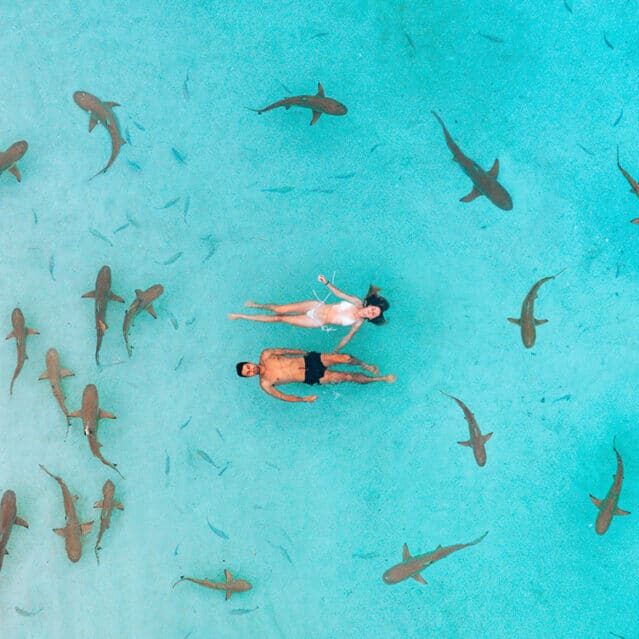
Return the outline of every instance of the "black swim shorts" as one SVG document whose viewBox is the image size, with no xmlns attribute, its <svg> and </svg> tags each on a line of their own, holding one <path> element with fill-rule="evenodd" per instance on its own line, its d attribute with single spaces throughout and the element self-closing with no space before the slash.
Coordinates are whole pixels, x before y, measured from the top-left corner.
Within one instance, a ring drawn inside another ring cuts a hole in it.
<svg viewBox="0 0 639 639">
<path fill-rule="evenodd" d="M 321 362 L 321 353 L 312 351 L 308 353 L 304 356 L 305 368 L 305 374 L 304 383 L 310 385 L 318 384 L 324 375 L 327 367 Z"/>
</svg>

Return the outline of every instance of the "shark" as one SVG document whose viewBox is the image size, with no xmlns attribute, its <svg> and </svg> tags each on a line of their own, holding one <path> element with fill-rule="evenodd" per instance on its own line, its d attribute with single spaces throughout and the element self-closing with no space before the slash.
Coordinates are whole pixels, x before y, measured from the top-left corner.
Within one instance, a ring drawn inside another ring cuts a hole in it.
<svg viewBox="0 0 639 639">
<path fill-rule="evenodd" d="M 53 529 L 53 532 L 65 539 L 65 546 L 67 555 L 71 562 L 77 562 L 81 558 L 82 550 L 82 545 L 81 538 L 90 532 L 94 521 L 91 521 L 80 525 L 76 512 L 75 503 L 78 499 L 77 495 L 72 496 L 66 484 L 61 478 L 54 475 L 46 468 L 40 464 L 41 469 L 50 476 L 57 481 L 62 491 L 66 522 L 64 528 Z"/>
<path fill-rule="evenodd" d="M 85 91 L 76 91 L 73 95 L 74 100 L 78 106 L 90 114 L 89 125 L 89 133 L 93 130 L 98 123 L 103 124 L 107 130 L 111 138 L 112 148 L 111 155 L 106 166 L 92 177 L 92 179 L 106 172 L 112 166 L 116 159 L 122 146 L 127 143 L 121 134 L 119 124 L 112 109 L 121 105 L 117 102 L 109 101 L 104 102 L 95 96 Z"/>
<path fill-rule="evenodd" d="M 283 106 L 287 110 L 294 106 L 311 109 L 312 113 L 311 126 L 315 124 L 322 114 L 338 116 L 347 114 L 347 107 L 336 100 L 326 97 L 324 89 L 321 83 L 318 83 L 318 89 L 316 95 L 302 95 L 285 98 L 269 105 L 261 109 L 249 109 L 260 114 Z"/>
<path fill-rule="evenodd" d="M 225 591 L 225 599 L 229 600 L 234 593 L 245 592 L 252 589 L 252 584 L 244 579 L 235 579 L 229 569 L 224 570 L 225 581 L 221 582 L 212 581 L 208 579 L 197 579 L 185 576 L 181 576 L 179 580 L 173 584 L 173 587 L 184 581 L 189 581 L 211 589 Z"/>
<path fill-rule="evenodd" d="M 486 463 L 487 455 L 486 457 L 485 443 L 493 436 L 492 432 L 482 435 L 476 420 L 473 414 L 463 401 L 442 391 L 441 392 L 446 396 L 454 400 L 462 410 L 465 418 L 468 424 L 470 439 L 466 441 L 462 441 L 456 442 L 460 445 L 472 448 L 477 465 L 483 467 Z"/>
<path fill-rule="evenodd" d="M 65 397 L 61 387 L 61 379 L 65 377 L 74 376 L 74 372 L 60 366 L 59 355 L 55 348 L 50 348 L 45 355 L 46 370 L 37 378 L 40 380 L 48 379 L 54 396 L 58 403 L 66 418 L 67 424 L 67 431 L 70 424 L 69 414 L 65 404 Z"/>
<path fill-rule="evenodd" d="M 128 334 L 136 316 L 141 312 L 146 311 L 155 319 L 157 319 L 157 314 L 153 306 L 153 302 L 163 294 L 164 290 L 163 285 L 156 284 L 144 291 L 136 288 L 135 293 L 136 297 L 127 311 L 124 318 L 123 327 L 124 340 L 129 358 L 133 353 L 128 341 Z"/>
<path fill-rule="evenodd" d="M 103 499 L 95 503 L 94 507 L 101 510 L 100 529 L 95 546 L 95 554 L 98 565 L 99 563 L 99 550 L 101 550 L 100 543 L 105 532 L 110 526 L 111 516 L 114 509 L 124 510 L 124 506 L 119 502 L 114 499 L 115 486 L 110 479 L 105 482 L 102 489 L 103 495 Z"/>
<path fill-rule="evenodd" d="M 21 173 L 16 163 L 24 156 L 28 148 L 28 144 L 26 141 L 22 140 L 11 145 L 6 151 L 0 152 L 0 175 L 5 171 L 9 171 L 15 177 L 18 182 L 21 182 Z"/>
<path fill-rule="evenodd" d="M 632 514 L 628 511 L 623 510 L 618 507 L 618 501 L 620 496 L 624 474 L 623 461 L 613 440 L 613 449 L 615 453 L 617 461 L 617 467 L 615 475 L 613 475 L 613 482 L 606 496 L 603 500 L 598 499 L 590 493 L 590 498 L 594 505 L 598 508 L 599 512 L 596 519 L 595 527 L 597 534 L 602 535 L 606 533 L 612 521 L 613 516 L 624 516 Z"/>
<path fill-rule="evenodd" d="M 453 553 L 468 547 L 480 543 L 486 536 L 489 532 L 485 532 L 482 536 L 475 540 L 468 543 L 457 544 L 445 547 L 439 545 L 435 550 L 416 556 L 412 556 L 406 543 L 403 547 L 403 557 L 402 562 L 391 567 L 384 573 L 382 579 L 388 585 L 393 585 L 402 582 L 410 577 L 422 585 L 427 583 L 421 575 L 421 571 L 438 561 Z"/>
<path fill-rule="evenodd" d="M 475 162 L 464 154 L 451 137 L 442 119 L 436 112 L 432 111 L 432 113 L 442 127 L 446 143 L 453 156 L 453 160 L 458 163 L 471 180 L 473 184 L 473 188 L 466 196 L 462 197 L 460 201 L 468 203 L 483 195 L 499 208 L 508 211 L 513 209 L 513 203 L 511 197 L 504 187 L 497 181 L 500 166 L 497 158 L 489 171 L 485 171 Z"/>
<path fill-rule="evenodd" d="M 562 271 L 552 276 L 545 277 L 536 282 L 532 287 L 526 296 L 522 304 L 520 318 L 514 318 L 510 317 L 506 320 L 516 325 L 520 326 L 522 340 L 525 347 L 530 349 L 534 346 L 536 339 L 536 327 L 547 323 L 548 319 L 536 319 L 534 316 L 534 304 L 539 290 L 543 284 L 556 278 Z"/>
<path fill-rule="evenodd" d="M 6 490 L 3 494 L 0 503 L 0 571 L 2 568 L 4 558 L 8 553 L 7 548 L 13 526 L 18 525 L 28 529 L 29 525 L 26 521 L 17 515 L 17 506 L 16 493 L 12 490 Z"/>
<path fill-rule="evenodd" d="M 95 319 L 97 336 L 95 357 L 97 365 L 99 362 L 99 353 L 101 346 L 103 337 L 108 327 L 106 323 L 106 311 L 109 300 L 124 303 L 124 299 L 115 294 L 111 290 L 111 270 L 109 266 L 105 265 L 101 267 L 96 280 L 95 289 L 84 294 L 81 298 L 90 298 L 95 299 Z"/>
<path fill-rule="evenodd" d="M 26 339 L 28 335 L 36 335 L 40 333 L 36 330 L 26 326 L 24 315 L 19 308 L 14 308 L 11 318 L 13 329 L 7 336 L 6 339 L 15 338 L 17 347 L 17 362 L 10 386 L 10 394 L 12 394 L 14 383 L 22 369 L 25 361 L 28 357 L 26 351 Z"/>
<path fill-rule="evenodd" d="M 81 408 L 74 412 L 67 415 L 71 418 L 80 418 L 83 423 L 84 432 L 87 437 L 92 454 L 102 463 L 116 471 L 122 477 L 123 477 L 116 464 L 110 462 L 104 458 L 100 451 L 102 444 L 98 441 L 97 436 L 98 424 L 100 419 L 116 419 L 115 415 L 100 408 L 98 393 L 96 386 L 88 383 L 83 392 Z"/>
</svg>

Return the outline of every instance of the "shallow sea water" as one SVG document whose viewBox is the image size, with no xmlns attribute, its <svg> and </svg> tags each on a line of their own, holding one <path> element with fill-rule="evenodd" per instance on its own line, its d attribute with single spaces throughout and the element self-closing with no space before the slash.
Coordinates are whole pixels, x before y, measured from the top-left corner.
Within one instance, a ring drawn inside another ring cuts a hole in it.
<svg viewBox="0 0 639 639">
<path fill-rule="evenodd" d="M 27 339 L 28 358 L 10 399 L 8 387 L 15 364 L 15 341 L 0 348 L 0 490 L 13 489 L 30 530 L 14 529 L 0 578 L 0 635 L 3 639 L 147 637 L 341 639 L 369 637 L 513 638 L 639 636 L 637 515 L 615 519 L 606 536 L 596 536 L 590 492 L 603 499 L 615 470 L 613 436 L 625 462 L 620 508 L 638 512 L 637 293 L 639 203 L 614 164 L 618 144 L 623 167 L 639 178 L 637 75 L 639 14 L 635 2 L 549 2 L 197 2 L 98 2 L 11 3 L 3 8 L 4 72 L 0 78 L 1 147 L 23 138 L 29 142 L 20 185 L 7 172 L 0 177 L 0 312 L 8 334 L 14 305 L 41 334 Z M 235 374 L 234 364 L 273 346 L 331 351 L 343 333 L 226 320 L 248 300 L 290 302 L 322 294 L 318 272 L 356 296 L 377 283 L 391 303 L 386 327 L 364 326 L 345 350 L 398 376 L 394 385 L 324 387 L 315 405 L 280 403 Z M 69 409 L 78 409 L 85 384 L 96 383 L 102 408 L 118 415 L 100 426 L 103 455 L 121 468 L 125 481 L 92 457 L 78 422 L 64 442 L 65 423 L 46 382 L 37 382 L 48 347 L 57 347 L 63 364 L 77 374 L 63 382 Z M 112 267 L 114 292 L 131 302 L 134 289 L 164 284 L 157 320 L 141 315 L 131 332 L 134 357 L 127 359 L 121 329 L 124 307 L 110 303 L 100 367 L 96 367 L 93 301 L 81 299 L 104 263 Z M 60 489 L 38 464 L 63 477 L 77 501 L 81 522 L 100 517 L 92 507 L 109 477 L 126 511 L 114 513 L 97 566 L 93 552 L 95 532 L 85 538 L 83 560 L 71 565 L 53 528 L 65 525 Z M 472 184 L 451 158 L 431 109 L 439 112 L 462 150 L 487 170 L 498 156 L 501 180 L 514 198 L 514 211 L 502 212 L 485 199 L 459 203 Z M 88 117 L 71 99 L 78 88 L 123 105 L 116 111 L 128 143 L 109 173 L 87 181 L 108 159 L 110 143 L 103 126 L 87 134 Z M 487 530 L 487 539 L 426 569 L 426 587 L 411 580 L 389 587 L 380 578 L 408 544 L 414 554 L 477 538 Z M 345 118 L 323 116 L 312 129 L 305 109 L 248 112 L 289 94 L 314 93 L 318 81 L 350 110 Z M 528 351 L 506 317 L 514 316 L 535 280 L 567 269 L 540 289 L 535 316 L 549 319 Z M 490 440 L 484 469 L 457 443 L 469 433 L 462 412 L 441 390 L 465 400 Z M 180 575 L 221 580 L 225 567 L 254 585 L 249 593 L 225 596 L 187 583 L 171 588 Z"/>
</svg>

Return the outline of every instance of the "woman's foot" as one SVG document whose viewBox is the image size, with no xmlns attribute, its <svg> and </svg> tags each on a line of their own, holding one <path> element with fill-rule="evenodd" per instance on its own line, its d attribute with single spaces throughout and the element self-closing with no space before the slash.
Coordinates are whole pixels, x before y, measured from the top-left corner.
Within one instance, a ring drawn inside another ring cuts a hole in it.
<svg viewBox="0 0 639 639">
<path fill-rule="evenodd" d="M 385 382 L 389 383 L 393 383 L 397 380 L 396 379 L 395 375 L 391 375 L 393 374 L 389 375 L 386 375 L 386 376 L 382 378 Z"/>
<path fill-rule="evenodd" d="M 249 300 L 245 302 L 245 306 L 247 307 L 254 308 L 260 308 L 261 305 L 258 304 L 253 301 Z"/>
<path fill-rule="evenodd" d="M 362 369 L 374 375 L 378 375 L 379 373 L 379 369 L 377 366 L 363 363 L 362 362 L 361 367 Z"/>
</svg>

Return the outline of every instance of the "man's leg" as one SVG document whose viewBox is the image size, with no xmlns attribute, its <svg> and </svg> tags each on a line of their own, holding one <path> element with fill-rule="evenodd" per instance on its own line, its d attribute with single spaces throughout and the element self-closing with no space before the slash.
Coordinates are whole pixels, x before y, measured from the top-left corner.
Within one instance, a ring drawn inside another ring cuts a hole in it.
<svg viewBox="0 0 639 639">
<path fill-rule="evenodd" d="M 374 382 L 384 382 L 391 383 L 395 381 L 395 375 L 377 376 L 371 376 L 360 373 L 346 373 L 327 370 L 324 375 L 319 381 L 320 385 L 335 384 L 350 382 L 360 384 L 366 384 Z"/>
<path fill-rule="evenodd" d="M 375 375 L 379 374 L 379 368 L 373 365 L 367 364 L 356 358 L 350 355 L 341 353 L 322 353 L 321 357 L 323 365 L 327 367 L 341 364 L 346 365 L 357 366 Z"/>
</svg>

